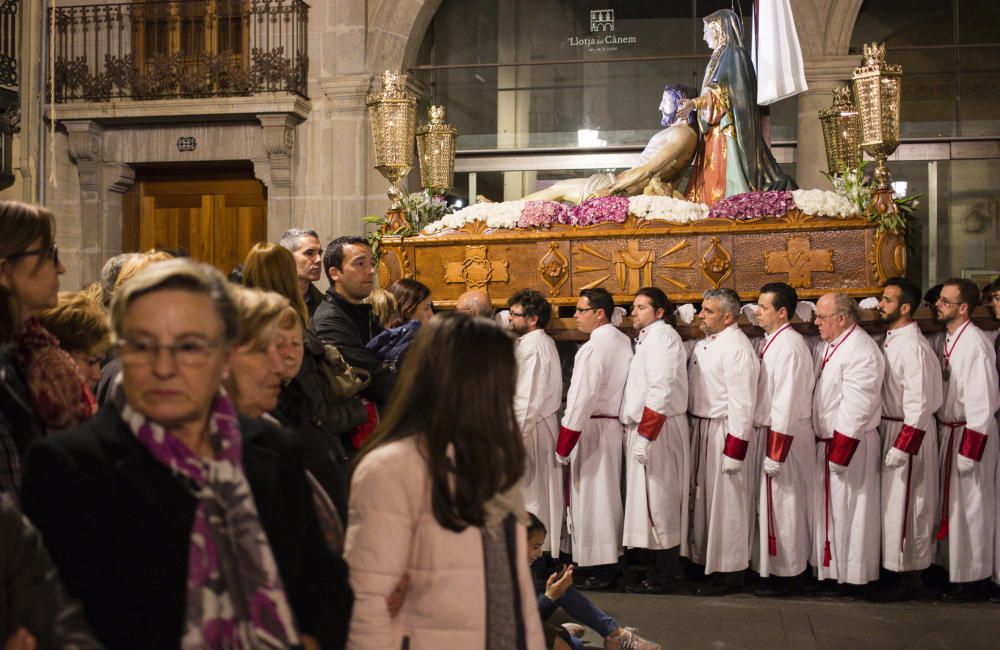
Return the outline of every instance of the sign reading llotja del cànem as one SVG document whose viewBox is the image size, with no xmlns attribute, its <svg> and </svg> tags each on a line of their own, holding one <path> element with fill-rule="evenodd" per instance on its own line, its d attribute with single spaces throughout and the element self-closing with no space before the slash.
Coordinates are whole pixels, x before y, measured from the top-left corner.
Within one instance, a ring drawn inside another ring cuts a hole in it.
<svg viewBox="0 0 1000 650">
<path fill-rule="evenodd" d="M 637 38 L 633 36 L 616 34 L 614 9 L 610 9 L 590 10 L 590 36 L 584 37 L 572 36 L 566 39 L 566 44 L 570 47 L 585 48 L 590 52 L 605 52 L 616 51 L 622 46 L 628 46 L 637 44 Z"/>
</svg>

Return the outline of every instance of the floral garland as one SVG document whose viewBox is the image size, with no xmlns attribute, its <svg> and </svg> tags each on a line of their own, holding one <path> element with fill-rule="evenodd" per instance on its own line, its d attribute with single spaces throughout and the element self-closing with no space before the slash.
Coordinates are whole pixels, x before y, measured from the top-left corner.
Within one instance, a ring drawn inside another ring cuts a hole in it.
<svg viewBox="0 0 1000 650">
<path fill-rule="evenodd" d="M 842 217 L 857 216 L 858 212 L 856 205 L 848 198 L 837 192 L 816 189 L 808 190 L 799 189 L 792 191 L 795 206 L 803 213 L 815 216 Z"/>
<path fill-rule="evenodd" d="M 517 223 L 518 228 L 530 228 L 549 227 L 554 224 L 563 223 L 568 223 L 569 215 L 566 209 L 560 202 L 539 200 L 526 202 Z"/>
<path fill-rule="evenodd" d="M 679 224 L 684 224 L 708 218 L 709 210 L 706 205 L 663 196 L 638 195 L 629 198 L 629 211 L 638 218 L 643 219 L 656 220 Z"/>
<path fill-rule="evenodd" d="M 749 192 L 735 195 L 719 201 L 710 208 L 708 217 L 713 219 L 718 218 L 740 221 L 769 216 L 780 217 L 796 207 L 792 192 L 788 191 L 781 191 L 777 192 Z"/>
<path fill-rule="evenodd" d="M 584 226 L 602 223 L 624 223 L 629 213 L 629 201 L 626 197 L 614 196 L 605 196 L 586 200 L 569 210 L 568 225 Z"/>
</svg>

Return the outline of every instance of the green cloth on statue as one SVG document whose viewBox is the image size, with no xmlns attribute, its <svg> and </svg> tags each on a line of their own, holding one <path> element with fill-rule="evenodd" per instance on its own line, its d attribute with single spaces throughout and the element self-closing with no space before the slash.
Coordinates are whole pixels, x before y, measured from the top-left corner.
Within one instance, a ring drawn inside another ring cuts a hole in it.
<svg viewBox="0 0 1000 650">
<path fill-rule="evenodd" d="M 713 13 L 704 19 L 705 24 L 719 20 L 726 42 L 714 52 L 704 79 L 703 90 L 710 86 L 718 87 L 729 101 L 723 123 L 731 122 L 736 137 L 726 135 L 727 155 L 727 186 L 725 195 L 730 196 L 748 191 L 775 191 L 796 189 L 795 182 L 781 171 L 763 137 L 760 127 L 760 112 L 757 103 L 757 79 L 750 59 L 743 45 L 741 24 L 734 11 L 722 9 Z M 738 162 L 738 168 L 733 167 Z"/>
</svg>

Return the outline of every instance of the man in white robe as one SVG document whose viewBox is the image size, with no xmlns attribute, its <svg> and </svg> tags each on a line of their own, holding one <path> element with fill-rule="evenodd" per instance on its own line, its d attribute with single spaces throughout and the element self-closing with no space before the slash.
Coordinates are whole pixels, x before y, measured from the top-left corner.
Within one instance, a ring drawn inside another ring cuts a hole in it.
<svg viewBox="0 0 1000 650">
<path fill-rule="evenodd" d="M 882 345 L 886 365 L 882 391 L 882 418 L 880 426 L 884 460 L 881 483 L 882 523 L 882 563 L 886 571 L 884 588 L 872 595 L 880 602 L 907 601 L 920 586 L 920 572 L 930 566 L 934 557 L 937 516 L 938 470 L 937 434 L 934 414 L 942 404 L 941 369 L 936 354 L 922 334 L 913 316 L 921 301 L 921 290 L 907 278 L 896 277 L 886 280 L 878 308 L 881 322 L 889 327 Z"/>
<path fill-rule="evenodd" d="M 762 472 L 755 477 L 754 489 L 759 489 L 757 529 L 751 564 L 763 579 L 754 594 L 767 597 L 795 595 L 803 591 L 802 575 L 808 567 L 812 538 L 812 504 L 815 468 L 815 443 L 811 419 L 811 406 L 814 383 L 812 357 L 808 344 L 789 322 L 797 304 L 797 294 L 791 286 L 780 282 L 763 285 L 758 299 L 757 322 L 767 335 L 759 350 L 760 365 L 754 424 L 764 445 Z"/>
<path fill-rule="evenodd" d="M 944 600 L 957 602 L 975 599 L 980 593 L 978 582 L 992 576 L 996 580 L 995 555 L 1000 555 L 995 535 L 998 504 L 996 493 L 998 447 L 996 412 L 1000 403 L 995 354 L 991 341 L 970 319 L 970 314 L 979 302 L 979 290 L 969 279 L 953 278 L 945 281 L 936 304 L 938 319 L 945 325 L 946 335 L 938 352 L 942 369 L 944 402 L 937 414 L 938 422 L 940 469 L 940 511 L 937 535 L 937 562 L 948 570 L 950 586 L 943 595 Z"/>
<path fill-rule="evenodd" d="M 574 316 L 578 330 L 591 336 L 577 352 L 556 448 L 556 458 L 559 463 L 568 466 L 567 525 L 572 538 L 572 559 L 582 567 L 591 567 L 590 574 L 577 588 L 598 589 L 612 586 L 617 582 L 619 558 L 622 552 L 623 512 L 621 494 L 621 465 L 624 430 L 619 418 L 623 394 L 632 355 L 631 340 L 609 322 L 615 306 L 611 296 L 604 288 L 582 290 Z"/>
<path fill-rule="evenodd" d="M 675 308 L 661 289 L 651 287 L 638 290 L 633 301 L 632 324 L 639 331 L 626 385 L 620 417 L 626 428 L 625 452 L 626 490 L 623 543 L 626 548 L 650 549 L 652 561 L 647 578 L 625 589 L 631 593 L 666 593 L 678 571 L 681 545 L 686 546 L 688 510 L 690 442 L 686 411 L 688 398 L 687 354 L 680 335 L 669 323 Z"/>
<path fill-rule="evenodd" d="M 699 317 L 706 337 L 698 342 L 689 362 L 689 410 L 692 422 L 692 434 L 694 502 L 690 556 L 693 563 L 704 565 L 706 575 L 712 574 L 712 580 L 697 590 L 699 596 L 722 595 L 741 591 L 749 557 L 751 523 L 750 490 L 758 486 L 745 462 L 751 434 L 759 366 L 758 358 L 749 340 L 737 324 L 740 306 L 738 295 L 732 289 L 716 289 L 705 292 Z"/>
<path fill-rule="evenodd" d="M 539 291 L 525 289 L 517 292 L 508 301 L 511 328 L 519 337 L 514 345 L 518 371 L 514 403 L 514 412 L 523 436 L 527 456 L 525 474 L 522 480 L 526 509 L 534 514 L 547 526 L 548 552 L 553 557 L 558 557 L 564 509 L 564 489 L 563 472 L 553 456 L 558 435 L 558 411 L 561 406 L 562 392 L 561 366 L 555 342 L 544 330 L 550 319 L 551 307 Z"/>
<path fill-rule="evenodd" d="M 877 429 L 881 415 L 881 392 L 885 363 L 879 347 L 859 324 L 860 310 L 855 300 L 845 294 L 831 293 L 821 297 L 817 304 L 815 319 L 823 343 L 814 350 L 815 371 L 817 375 L 813 405 L 813 424 L 818 443 L 816 453 L 815 528 L 813 562 L 819 579 L 834 581 L 839 584 L 865 585 L 879 579 L 880 537 L 880 499 L 879 473 L 881 446 Z"/>
</svg>

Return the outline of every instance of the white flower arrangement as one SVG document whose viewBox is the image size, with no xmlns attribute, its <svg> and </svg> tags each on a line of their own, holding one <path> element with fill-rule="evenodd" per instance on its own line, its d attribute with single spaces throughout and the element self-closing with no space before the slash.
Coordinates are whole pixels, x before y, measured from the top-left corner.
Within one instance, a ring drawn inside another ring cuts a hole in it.
<svg viewBox="0 0 1000 650">
<path fill-rule="evenodd" d="M 629 198 L 629 211 L 638 218 L 652 220 L 656 220 L 679 224 L 684 224 L 708 218 L 709 208 L 704 204 L 690 202 L 665 196 L 645 195 L 638 195 Z"/>
<path fill-rule="evenodd" d="M 489 228 L 503 228 L 510 229 L 516 227 L 519 218 L 524 206 L 525 202 L 521 200 L 496 203 L 477 203 L 466 207 L 426 226 L 422 232 L 426 234 L 432 234 L 447 229 L 458 229 L 469 223 L 476 221 L 484 221 Z"/>
<path fill-rule="evenodd" d="M 806 190 L 801 189 L 792 191 L 793 198 L 797 208 L 806 214 L 817 216 L 842 217 L 857 216 L 857 210 L 855 204 L 840 193 L 816 189 Z"/>
</svg>

